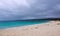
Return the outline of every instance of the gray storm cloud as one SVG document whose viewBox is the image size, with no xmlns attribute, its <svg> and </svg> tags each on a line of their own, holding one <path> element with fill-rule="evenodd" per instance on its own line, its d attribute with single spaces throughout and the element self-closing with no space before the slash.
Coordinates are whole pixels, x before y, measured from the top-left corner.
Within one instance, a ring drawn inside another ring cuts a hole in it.
<svg viewBox="0 0 60 36">
<path fill-rule="evenodd" d="M 18 20 L 31 19 L 36 19 L 41 18 L 39 19 L 44 18 L 60 18 L 60 0 L 0 0 L 0 20 Z"/>
</svg>

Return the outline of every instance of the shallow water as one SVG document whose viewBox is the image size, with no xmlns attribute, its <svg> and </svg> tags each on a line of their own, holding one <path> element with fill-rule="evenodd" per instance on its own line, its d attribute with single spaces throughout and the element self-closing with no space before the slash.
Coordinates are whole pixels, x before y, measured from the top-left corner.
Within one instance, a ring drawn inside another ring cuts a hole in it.
<svg viewBox="0 0 60 36">
<path fill-rule="evenodd" d="M 3 29 L 12 27 L 23 26 L 36 24 L 41 23 L 48 22 L 50 20 L 37 20 L 35 21 L 8 21 L 0 22 L 0 29 Z"/>
</svg>

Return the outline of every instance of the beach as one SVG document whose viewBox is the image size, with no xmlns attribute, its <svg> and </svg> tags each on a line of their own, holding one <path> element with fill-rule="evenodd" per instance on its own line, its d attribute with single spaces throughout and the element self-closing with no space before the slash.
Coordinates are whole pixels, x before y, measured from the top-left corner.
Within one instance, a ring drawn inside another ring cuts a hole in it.
<svg viewBox="0 0 60 36">
<path fill-rule="evenodd" d="M 15 27 L 3 29 L 0 30 L 0 36 L 60 36 L 60 21 L 50 21 L 45 23 L 39 24 L 29 25 L 27 26 Z"/>
</svg>

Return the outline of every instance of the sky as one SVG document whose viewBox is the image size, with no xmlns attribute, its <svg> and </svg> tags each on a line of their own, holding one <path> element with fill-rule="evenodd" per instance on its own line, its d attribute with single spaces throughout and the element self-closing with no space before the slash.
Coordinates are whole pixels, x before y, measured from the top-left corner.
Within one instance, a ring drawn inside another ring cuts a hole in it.
<svg viewBox="0 0 60 36">
<path fill-rule="evenodd" d="M 22 20 L 31 19 L 35 19 L 48 18 L 60 18 L 60 0 L 0 0 L 0 21 L 5 20 Z"/>
</svg>

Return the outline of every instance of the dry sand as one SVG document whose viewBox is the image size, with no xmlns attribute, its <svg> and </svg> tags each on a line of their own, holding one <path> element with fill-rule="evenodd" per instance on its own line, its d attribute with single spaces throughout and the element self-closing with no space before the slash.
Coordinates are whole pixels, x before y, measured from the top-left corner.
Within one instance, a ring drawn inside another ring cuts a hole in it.
<svg viewBox="0 0 60 36">
<path fill-rule="evenodd" d="M 49 21 L 51 22 L 40 24 L 30 25 L 28 26 L 16 27 L 6 29 L 2 30 L 0 30 L 0 36 L 60 36 L 60 21 Z"/>
</svg>

